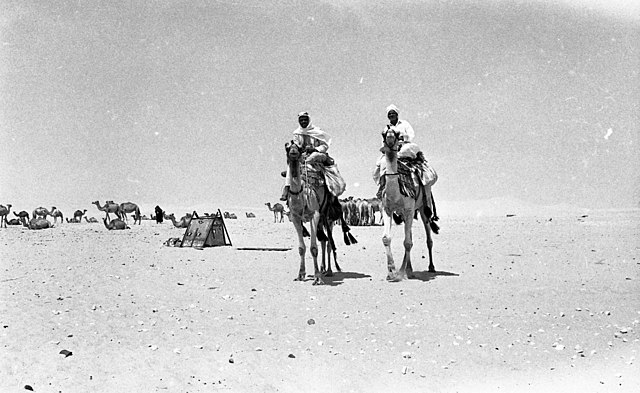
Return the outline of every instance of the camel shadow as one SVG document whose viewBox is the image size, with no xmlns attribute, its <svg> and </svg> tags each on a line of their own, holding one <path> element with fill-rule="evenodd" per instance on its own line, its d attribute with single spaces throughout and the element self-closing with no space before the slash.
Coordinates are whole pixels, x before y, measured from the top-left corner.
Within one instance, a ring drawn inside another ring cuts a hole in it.
<svg viewBox="0 0 640 393">
<path fill-rule="evenodd" d="M 435 279 L 439 276 L 451 276 L 458 277 L 459 275 L 460 274 L 450 272 L 442 271 L 431 272 L 427 271 L 414 271 L 414 273 L 415 277 L 410 279 L 415 280 L 421 280 L 419 281 L 427 282 Z"/>
<path fill-rule="evenodd" d="M 371 278 L 371 276 L 366 274 L 359 273 L 353 272 L 334 272 L 334 275 L 329 277 L 325 276 L 323 277 L 326 285 L 333 286 L 337 286 L 343 284 L 345 279 L 360 279 Z"/>
</svg>

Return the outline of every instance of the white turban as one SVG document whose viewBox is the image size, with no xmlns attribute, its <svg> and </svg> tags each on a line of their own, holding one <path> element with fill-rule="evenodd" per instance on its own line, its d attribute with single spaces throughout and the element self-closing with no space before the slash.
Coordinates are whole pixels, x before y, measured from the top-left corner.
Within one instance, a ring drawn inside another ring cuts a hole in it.
<svg viewBox="0 0 640 393">
<path fill-rule="evenodd" d="M 399 110 L 395 105 L 391 104 L 386 109 L 387 116 L 391 110 L 397 114 L 399 114 Z"/>
</svg>

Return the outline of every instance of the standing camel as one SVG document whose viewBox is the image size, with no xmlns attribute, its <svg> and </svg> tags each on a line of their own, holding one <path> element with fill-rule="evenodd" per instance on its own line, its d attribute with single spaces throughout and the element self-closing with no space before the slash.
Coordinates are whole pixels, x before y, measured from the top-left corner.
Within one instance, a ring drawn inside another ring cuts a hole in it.
<svg viewBox="0 0 640 393">
<path fill-rule="evenodd" d="M 54 224 L 57 224 L 57 218 L 60 217 L 62 223 L 64 222 L 64 218 L 63 214 L 57 207 L 53 206 L 51 212 L 51 216 L 52 216 L 54 220 Z"/>
<path fill-rule="evenodd" d="M 4 222 L 4 227 L 7 228 L 7 216 L 9 213 L 12 206 L 11 204 L 7 204 L 7 206 L 0 205 L 0 228 Z"/>
<path fill-rule="evenodd" d="M 284 216 L 283 211 L 284 213 L 284 208 L 282 204 L 278 203 L 276 203 L 272 208 L 270 202 L 265 203 L 265 204 L 268 208 L 268 209 L 274 213 L 274 222 L 278 223 L 284 221 Z"/>
<path fill-rule="evenodd" d="M 382 240 L 386 252 L 388 273 L 387 280 L 392 281 L 400 281 L 407 278 L 414 278 L 413 268 L 411 263 L 410 254 L 413 245 L 412 236 L 412 224 L 415 210 L 420 213 L 426 232 L 429 258 L 429 272 L 436 272 L 433 264 L 432 249 L 433 245 L 432 230 L 437 233 L 438 228 L 433 220 L 433 202 L 430 186 L 419 185 L 415 193 L 415 197 L 402 195 L 400 181 L 403 176 L 398 167 L 405 164 L 398 164 L 399 134 L 392 129 L 388 129 L 383 134 L 384 145 L 382 149 L 385 156 L 385 170 L 380 174 L 386 178 L 379 180 L 385 183 L 381 201 L 381 212 L 383 216 L 384 228 Z M 396 270 L 391 249 L 391 239 L 392 217 L 394 213 L 400 216 L 404 221 L 404 245 L 405 251 L 403 261 L 399 271 Z M 411 171 L 407 170 L 408 182 L 401 182 L 412 184 Z"/>
<path fill-rule="evenodd" d="M 44 219 L 46 219 L 47 215 L 52 215 L 52 213 L 50 211 L 43 207 L 37 207 L 32 213 L 32 219 L 41 217 Z M 56 208 L 54 207 L 51 209 L 53 210 Z"/>
<path fill-rule="evenodd" d="M 121 209 L 120 205 L 117 204 L 112 201 L 107 201 L 104 206 L 100 206 L 99 201 L 95 201 L 91 203 L 97 206 L 98 210 L 103 211 L 106 213 L 106 217 L 109 221 L 110 219 L 109 213 L 114 213 L 117 217 L 118 219 L 122 219 L 121 213 Z"/>
<path fill-rule="evenodd" d="M 304 231 L 303 222 L 310 222 L 310 252 L 312 256 L 314 265 L 314 278 L 313 285 L 320 285 L 324 284 L 322 276 L 324 269 L 325 253 L 328 241 L 329 252 L 333 253 L 336 270 L 341 271 L 336 259 L 336 249 L 332 233 L 333 222 L 341 221 L 346 245 L 356 243 L 355 239 L 349 232 L 349 228 L 343 218 L 340 204 L 337 198 L 330 193 L 324 181 L 318 183 L 317 179 L 323 177 L 321 164 L 307 163 L 301 154 L 300 149 L 295 143 L 286 144 L 291 182 L 288 197 L 288 203 L 290 210 L 290 218 L 297 232 L 299 245 L 298 249 L 300 257 L 300 266 L 298 275 L 294 281 L 304 281 L 306 277 L 305 259 L 306 247 L 304 240 Z M 318 265 L 318 241 L 320 241 L 323 250 L 321 270 Z M 329 265 L 327 271 L 327 275 L 332 275 L 330 257 L 329 253 Z"/>
<path fill-rule="evenodd" d="M 125 221 L 128 221 L 127 215 L 125 214 L 130 213 L 134 213 L 134 226 L 136 222 L 136 220 L 140 226 L 141 222 L 141 217 L 140 210 L 137 204 L 130 202 L 126 202 L 121 204 L 120 203 L 120 207 L 122 215 Z"/>
<path fill-rule="evenodd" d="M 84 211 L 78 210 L 77 209 L 74 213 L 73 218 L 74 221 L 81 222 L 82 217 L 86 214 L 87 209 L 82 210 Z"/>
<path fill-rule="evenodd" d="M 15 217 L 16 216 L 24 223 L 28 221 L 30 217 L 29 218 L 29 213 L 23 210 L 18 213 L 14 212 Z"/>
</svg>

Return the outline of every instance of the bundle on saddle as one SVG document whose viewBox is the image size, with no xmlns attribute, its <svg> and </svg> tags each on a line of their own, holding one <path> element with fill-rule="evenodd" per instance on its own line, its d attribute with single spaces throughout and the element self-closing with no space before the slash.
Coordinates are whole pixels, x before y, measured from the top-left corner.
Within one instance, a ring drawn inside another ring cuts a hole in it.
<svg viewBox="0 0 640 393">
<path fill-rule="evenodd" d="M 301 212 L 296 212 L 295 204 L 290 201 L 289 206 L 293 214 L 298 213 L 304 223 L 313 217 L 314 212 L 318 210 L 321 215 L 320 224 L 318 228 L 318 238 L 321 242 L 327 240 L 322 228 L 326 228 L 334 222 L 340 221 L 344 235 L 344 241 L 346 245 L 358 243 L 350 233 L 350 229 L 343 218 L 342 209 L 338 196 L 344 192 L 346 185 L 335 164 L 334 160 L 326 154 L 315 152 L 308 152 L 292 142 L 286 144 L 287 162 L 290 166 L 291 177 L 300 181 L 300 189 L 290 188 L 289 192 L 290 198 L 302 198 Z M 305 230 L 305 237 L 309 234 Z"/>
</svg>

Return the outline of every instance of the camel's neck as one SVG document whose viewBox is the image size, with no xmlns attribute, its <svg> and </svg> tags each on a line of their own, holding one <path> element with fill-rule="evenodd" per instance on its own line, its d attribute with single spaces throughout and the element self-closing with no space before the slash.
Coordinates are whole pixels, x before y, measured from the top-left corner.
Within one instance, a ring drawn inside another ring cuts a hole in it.
<svg viewBox="0 0 640 393">
<path fill-rule="evenodd" d="M 385 161 L 387 172 L 388 173 L 397 173 L 397 166 L 398 168 L 397 159 L 397 152 L 395 151 L 388 150 L 385 154 Z"/>
<path fill-rule="evenodd" d="M 289 164 L 289 171 L 291 175 L 290 180 L 290 191 L 295 194 L 299 192 L 302 188 L 302 180 L 300 174 L 300 165 L 298 161 L 291 160 Z"/>
<path fill-rule="evenodd" d="M 399 179 L 397 174 L 398 172 L 397 155 L 397 151 L 387 151 L 385 154 L 386 174 L 392 176 L 387 176 L 385 183 L 385 193 L 387 198 L 394 196 L 398 197 L 400 195 Z"/>
</svg>

